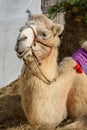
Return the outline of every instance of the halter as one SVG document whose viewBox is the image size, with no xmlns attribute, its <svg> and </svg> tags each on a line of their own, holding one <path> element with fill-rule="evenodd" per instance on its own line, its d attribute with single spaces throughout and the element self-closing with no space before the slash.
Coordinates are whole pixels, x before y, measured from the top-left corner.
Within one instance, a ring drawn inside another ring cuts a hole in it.
<svg viewBox="0 0 87 130">
<path fill-rule="evenodd" d="M 33 43 L 30 48 L 33 56 L 34 61 L 38 69 L 42 76 L 43 76 L 44 80 L 43 81 L 42 79 L 38 77 L 38 79 L 40 79 L 41 80 L 48 85 L 49 85 L 57 80 L 56 79 L 55 77 L 52 81 L 51 79 L 51 81 L 45 76 L 40 68 L 41 63 L 35 53 L 33 49 L 33 45 L 36 46 L 36 42 L 37 42 L 42 45 L 47 47 L 51 49 L 50 50 L 46 57 L 43 59 L 47 59 L 45 58 L 49 57 L 50 53 L 51 55 L 52 49 L 55 47 L 53 45 L 49 45 L 43 42 L 44 41 L 39 38 L 38 37 L 35 32 L 33 28 L 30 26 L 26 28 L 31 28 L 33 32 L 34 36 L 34 40 Z M 30 69 L 34 77 L 35 75 L 37 78 L 37 75 L 36 75 L 28 64 L 25 58 L 23 59 L 25 64 L 28 68 L 29 69 Z"/>
</svg>

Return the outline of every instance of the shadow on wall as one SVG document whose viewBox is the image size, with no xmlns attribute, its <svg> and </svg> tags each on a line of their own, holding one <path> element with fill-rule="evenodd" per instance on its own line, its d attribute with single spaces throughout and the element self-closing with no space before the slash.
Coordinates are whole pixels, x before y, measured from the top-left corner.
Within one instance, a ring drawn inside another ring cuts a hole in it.
<svg viewBox="0 0 87 130">
<path fill-rule="evenodd" d="M 80 47 L 83 42 L 87 40 L 87 23 L 85 23 L 83 17 L 84 19 L 84 11 L 80 11 L 75 13 L 69 10 L 70 11 L 66 12 L 65 16 L 65 20 L 66 22 L 64 32 L 63 31 L 62 37 L 63 37 L 61 41 L 61 45 L 59 49 L 59 59 L 60 57 L 59 61 L 61 61 L 64 57 L 68 56 L 72 56 L 73 53 Z"/>
</svg>

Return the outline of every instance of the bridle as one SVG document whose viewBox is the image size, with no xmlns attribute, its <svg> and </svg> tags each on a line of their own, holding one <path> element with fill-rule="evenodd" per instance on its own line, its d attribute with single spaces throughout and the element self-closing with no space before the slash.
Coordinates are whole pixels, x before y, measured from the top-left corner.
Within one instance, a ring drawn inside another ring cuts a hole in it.
<svg viewBox="0 0 87 130">
<path fill-rule="evenodd" d="M 43 73 L 40 68 L 41 64 L 41 63 L 35 53 L 33 49 L 33 46 L 36 46 L 36 42 L 37 42 L 42 45 L 47 47 L 51 49 L 50 50 L 46 57 L 43 59 L 47 59 L 45 58 L 49 57 L 50 53 L 51 55 L 52 49 L 55 47 L 53 45 L 49 45 L 43 42 L 44 41 L 39 38 L 38 37 L 35 32 L 33 28 L 34 27 L 29 26 L 29 27 L 26 28 L 31 28 L 33 32 L 34 36 L 34 40 L 32 45 L 31 46 L 29 50 L 31 49 L 32 55 L 35 63 L 39 71 L 43 77 L 45 79 L 42 79 L 38 77 L 38 79 L 42 80 L 42 81 L 48 85 L 49 85 L 57 80 L 56 79 L 55 77 L 53 80 L 49 80 Z M 29 66 L 27 61 L 26 58 L 23 58 L 25 64 L 30 71 L 31 69 L 31 71 L 34 77 L 35 75 L 37 78 L 37 76 L 33 71 L 30 66 Z"/>
</svg>

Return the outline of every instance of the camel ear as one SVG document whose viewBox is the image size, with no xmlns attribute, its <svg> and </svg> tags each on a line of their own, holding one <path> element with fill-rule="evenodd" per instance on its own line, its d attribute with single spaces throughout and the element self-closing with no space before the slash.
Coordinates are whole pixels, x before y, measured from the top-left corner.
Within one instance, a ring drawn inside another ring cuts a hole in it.
<svg viewBox="0 0 87 130">
<path fill-rule="evenodd" d="M 54 24 L 52 28 L 52 30 L 55 37 L 57 35 L 58 36 L 63 32 L 64 28 L 64 26 L 60 24 Z"/>
</svg>

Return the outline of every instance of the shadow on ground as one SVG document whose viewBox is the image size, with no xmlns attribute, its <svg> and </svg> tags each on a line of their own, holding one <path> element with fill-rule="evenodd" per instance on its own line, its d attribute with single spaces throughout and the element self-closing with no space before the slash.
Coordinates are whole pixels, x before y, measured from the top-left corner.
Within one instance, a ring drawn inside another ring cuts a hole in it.
<svg viewBox="0 0 87 130">
<path fill-rule="evenodd" d="M 20 98 L 20 96 L 18 95 L 3 95 L 5 96 L 1 96 L 0 99 L 0 130 L 12 127 L 19 126 L 20 124 L 24 124 L 28 122 L 27 121 L 25 117 L 24 113 L 22 109 L 20 101 L 21 101 Z"/>
</svg>

